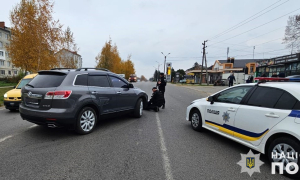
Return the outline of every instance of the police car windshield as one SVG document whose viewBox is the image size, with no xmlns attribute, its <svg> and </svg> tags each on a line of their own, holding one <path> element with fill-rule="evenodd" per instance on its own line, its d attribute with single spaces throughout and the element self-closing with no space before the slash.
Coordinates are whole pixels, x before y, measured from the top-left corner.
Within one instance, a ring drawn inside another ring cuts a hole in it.
<svg viewBox="0 0 300 180">
<path fill-rule="evenodd" d="M 19 84 L 16 89 L 21 89 L 22 88 L 32 80 L 33 79 L 22 79 L 20 83 Z"/>
</svg>

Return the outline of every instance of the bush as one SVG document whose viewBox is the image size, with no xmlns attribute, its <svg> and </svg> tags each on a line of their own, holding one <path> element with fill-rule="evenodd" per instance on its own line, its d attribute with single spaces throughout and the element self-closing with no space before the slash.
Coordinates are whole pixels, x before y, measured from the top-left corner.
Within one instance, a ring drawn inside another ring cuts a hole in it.
<svg viewBox="0 0 300 180">
<path fill-rule="evenodd" d="M 18 75 L 10 77 L 8 77 L 0 78 L 0 81 L 2 81 L 6 83 L 18 83 L 25 75 L 26 74 L 21 71 Z"/>
</svg>

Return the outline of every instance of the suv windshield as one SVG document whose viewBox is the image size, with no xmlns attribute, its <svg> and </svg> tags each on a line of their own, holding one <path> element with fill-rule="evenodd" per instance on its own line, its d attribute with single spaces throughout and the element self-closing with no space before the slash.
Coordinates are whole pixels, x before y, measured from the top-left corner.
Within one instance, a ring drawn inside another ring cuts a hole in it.
<svg viewBox="0 0 300 180">
<path fill-rule="evenodd" d="M 17 85 L 16 89 L 21 89 L 22 88 L 32 80 L 32 78 L 28 79 L 22 79 L 18 86 Z"/>
<path fill-rule="evenodd" d="M 50 74 L 38 74 L 33 80 L 28 83 L 29 86 L 36 88 L 43 88 L 54 87 L 58 87 L 62 82 L 66 76 L 64 73 L 64 75 Z"/>
</svg>

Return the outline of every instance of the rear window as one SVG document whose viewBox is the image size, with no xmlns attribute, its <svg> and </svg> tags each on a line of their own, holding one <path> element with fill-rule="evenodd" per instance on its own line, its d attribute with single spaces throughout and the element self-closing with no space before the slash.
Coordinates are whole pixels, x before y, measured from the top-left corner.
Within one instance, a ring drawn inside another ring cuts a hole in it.
<svg viewBox="0 0 300 180">
<path fill-rule="evenodd" d="M 252 105 L 256 106 L 269 108 L 273 108 L 281 96 L 282 96 L 283 92 L 282 90 L 271 88 L 262 87 L 258 87 L 254 92 L 250 98 L 248 102 L 248 105 Z"/>
<path fill-rule="evenodd" d="M 29 85 L 35 88 L 43 88 L 54 87 L 58 87 L 62 82 L 66 76 L 65 74 L 61 75 L 55 74 L 39 74 L 31 81 L 30 81 Z"/>
<path fill-rule="evenodd" d="M 78 75 L 74 84 L 75 85 L 87 86 L 88 84 L 87 85 L 88 77 L 87 75 Z"/>
<path fill-rule="evenodd" d="M 16 89 L 21 89 L 22 88 L 32 80 L 31 78 L 29 79 L 22 79 L 18 86 L 17 85 Z"/>
</svg>

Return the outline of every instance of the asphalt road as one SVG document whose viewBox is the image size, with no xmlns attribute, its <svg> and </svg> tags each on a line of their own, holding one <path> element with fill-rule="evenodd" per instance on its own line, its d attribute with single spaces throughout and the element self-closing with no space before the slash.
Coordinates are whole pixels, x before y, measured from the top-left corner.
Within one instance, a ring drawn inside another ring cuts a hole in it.
<svg viewBox="0 0 300 180">
<path fill-rule="evenodd" d="M 265 164 L 260 167 L 261 173 L 254 173 L 251 178 L 247 173 L 241 173 L 241 167 L 236 163 L 241 160 L 241 153 L 247 154 L 250 149 L 207 130 L 201 133 L 192 130 L 189 122 L 185 120 L 186 108 L 193 100 L 204 97 L 223 88 L 219 87 L 179 86 L 168 84 L 166 88 L 166 109 L 162 109 L 157 113 L 153 111 L 145 111 L 142 117 L 138 119 L 127 116 L 100 121 L 93 133 L 82 136 L 65 129 L 51 129 L 34 125 L 21 119 L 18 112 L 10 112 L 6 110 L 0 110 L 0 179 L 35 179 L 39 180 L 44 179 L 123 179 L 137 180 L 146 179 L 176 179 L 180 180 L 209 179 L 244 179 L 288 179 L 280 175 L 271 175 L 271 167 L 264 154 L 260 158 Z M 155 84 L 151 82 L 139 82 L 134 85 L 146 91 L 151 97 L 151 89 Z"/>
</svg>

